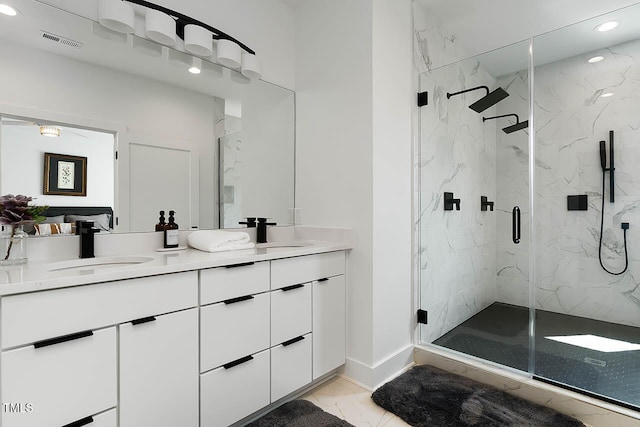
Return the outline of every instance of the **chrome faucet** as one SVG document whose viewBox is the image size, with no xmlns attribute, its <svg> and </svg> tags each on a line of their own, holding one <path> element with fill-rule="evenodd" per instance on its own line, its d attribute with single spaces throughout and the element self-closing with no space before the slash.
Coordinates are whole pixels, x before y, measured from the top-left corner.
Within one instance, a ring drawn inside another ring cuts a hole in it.
<svg viewBox="0 0 640 427">
<path fill-rule="evenodd" d="M 76 234 L 80 236 L 80 245 L 79 258 L 95 258 L 94 249 L 94 234 L 100 232 L 100 229 L 94 227 L 94 221 L 86 221 L 80 220 L 76 222 Z"/>
</svg>

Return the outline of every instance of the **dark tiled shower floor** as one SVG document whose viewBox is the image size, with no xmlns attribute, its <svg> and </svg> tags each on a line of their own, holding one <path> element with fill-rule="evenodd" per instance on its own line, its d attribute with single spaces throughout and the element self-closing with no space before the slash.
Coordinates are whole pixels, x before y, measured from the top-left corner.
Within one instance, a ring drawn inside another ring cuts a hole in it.
<svg viewBox="0 0 640 427">
<path fill-rule="evenodd" d="M 584 335 L 589 334 L 634 343 L 640 343 L 640 328 L 633 327 L 551 312 L 536 310 L 535 375 L 639 407 L 640 403 L 640 351 L 602 352 L 546 339 L 547 336 Z M 495 303 L 436 340 L 434 344 L 528 372 L 529 343 L 528 330 L 529 312 L 528 308 L 500 303 Z"/>
</svg>

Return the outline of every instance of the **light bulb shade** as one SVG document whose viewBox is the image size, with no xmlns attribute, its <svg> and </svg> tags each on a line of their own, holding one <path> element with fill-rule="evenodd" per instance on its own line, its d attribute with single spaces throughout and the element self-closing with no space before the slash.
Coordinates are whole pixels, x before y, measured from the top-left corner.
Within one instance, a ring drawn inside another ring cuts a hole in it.
<svg viewBox="0 0 640 427">
<path fill-rule="evenodd" d="M 132 5 L 122 0 L 99 0 L 98 18 L 98 22 L 102 25 L 111 30 L 122 33 L 133 33 L 135 29 L 135 14 Z"/>
<path fill-rule="evenodd" d="M 184 27 L 184 45 L 186 50 L 194 55 L 203 56 L 211 56 L 213 52 L 212 46 L 213 40 L 212 34 L 209 30 L 194 24 L 189 24 Z"/>
<path fill-rule="evenodd" d="M 258 79 L 261 77 L 260 64 L 259 60 L 255 54 L 251 54 L 247 52 L 242 52 L 241 59 L 241 71 L 243 75 L 251 79 Z"/>
<path fill-rule="evenodd" d="M 145 33 L 146 37 L 158 43 L 169 46 L 172 46 L 176 44 L 176 23 L 172 17 L 162 12 L 151 9 L 147 9 L 145 15 Z"/>
<path fill-rule="evenodd" d="M 217 62 L 226 67 L 233 68 L 238 68 L 241 66 L 241 62 L 242 50 L 238 44 L 229 40 L 224 39 L 220 39 L 217 43 Z"/>
<path fill-rule="evenodd" d="M 44 125 L 46 126 L 40 126 L 39 131 L 40 129 L 40 133 L 42 136 L 55 137 L 59 137 L 60 135 L 60 128 L 53 126 L 48 126 Z"/>
</svg>

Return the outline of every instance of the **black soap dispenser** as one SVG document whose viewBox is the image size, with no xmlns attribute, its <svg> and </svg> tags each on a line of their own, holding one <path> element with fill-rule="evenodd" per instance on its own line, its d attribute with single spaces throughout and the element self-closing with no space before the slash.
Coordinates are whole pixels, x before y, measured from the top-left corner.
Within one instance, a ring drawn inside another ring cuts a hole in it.
<svg viewBox="0 0 640 427">
<path fill-rule="evenodd" d="M 167 223 L 164 229 L 164 248 L 177 248 L 179 245 L 179 229 L 178 225 L 175 221 L 174 217 L 175 211 L 171 210 L 169 213 L 168 225 Z"/>
<path fill-rule="evenodd" d="M 159 221 L 159 223 L 155 225 L 155 230 L 156 232 L 160 232 L 164 231 L 166 226 L 165 219 L 165 212 L 166 211 L 162 210 L 158 213 L 160 214 Z"/>
</svg>

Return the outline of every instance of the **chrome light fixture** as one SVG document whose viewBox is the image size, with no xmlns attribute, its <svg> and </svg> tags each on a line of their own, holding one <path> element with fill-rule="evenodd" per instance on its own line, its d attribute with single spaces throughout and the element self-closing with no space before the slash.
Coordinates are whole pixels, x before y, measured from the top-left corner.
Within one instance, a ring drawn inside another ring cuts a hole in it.
<svg viewBox="0 0 640 427">
<path fill-rule="evenodd" d="M 61 133 L 61 132 L 60 128 L 53 126 L 45 125 L 43 125 L 39 127 L 40 134 L 43 136 L 52 137 L 59 137 Z"/>
<path fill-rule="evenodd" d="M 254 51 L 241 42 L 227 34 L 198 20 L 159 5 L 143 0 L 99 0 L 98 22 L 109 29 L 121 33 L 133 33 L 135 29 L 135 13 L 132 4 L 146 8 L 144 33 L 147 38 L 160 44 L 171 46 L 175 45 L 178 37 L 184 40 L 184 50 L 196 56 L 207 57 L 213 55 L 213 40 L 217 41 L 217 62 L 224 66 L 236 69 L 240 68 L 243 75 L 252 79 L 257 79 L 261 77 L 259 60 Z"/>
</svg>

